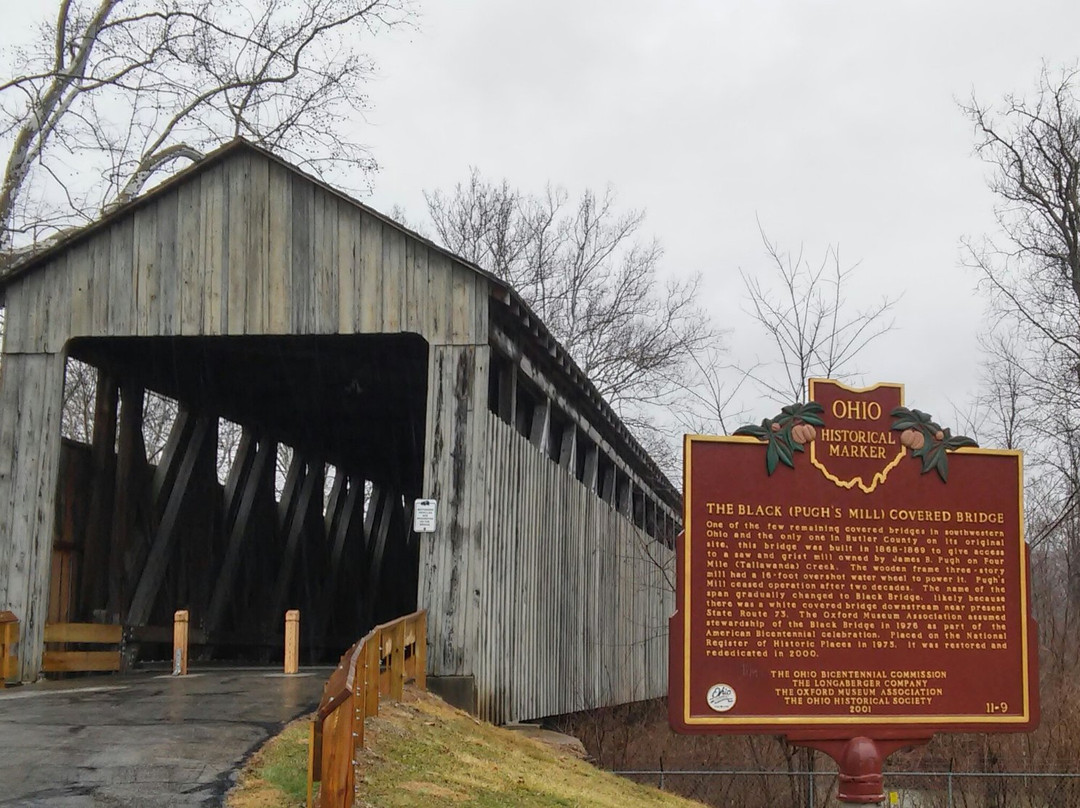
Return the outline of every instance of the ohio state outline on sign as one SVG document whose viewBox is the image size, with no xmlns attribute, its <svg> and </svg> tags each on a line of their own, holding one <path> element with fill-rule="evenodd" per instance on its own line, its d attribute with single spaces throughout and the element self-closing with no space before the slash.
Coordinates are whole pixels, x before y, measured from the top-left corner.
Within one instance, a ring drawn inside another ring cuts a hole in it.
<svg viewBox="0 0 1080 808">
<path fill-rule="evenodd" d="M 902 384 L 880 383 L 867 388 L 852 388 L 833 380 L 813 379 L 809 383 L 809 399 L 821 403 L 823 426 L 809 447 L 811 463 L 836 485 L 849 489 L 857 487 L 865 493 L 871 493 L 905 457 L 905 447 L 901 445 L 899 433 L 893 430 L 891 412 L 904 404 Z"/>
</svg>

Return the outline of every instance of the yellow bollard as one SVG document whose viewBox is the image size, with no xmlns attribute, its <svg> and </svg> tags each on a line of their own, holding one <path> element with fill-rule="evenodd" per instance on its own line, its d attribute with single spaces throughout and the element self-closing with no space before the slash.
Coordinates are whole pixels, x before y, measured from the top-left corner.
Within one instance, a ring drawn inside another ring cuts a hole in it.
<svg viewBox="0 0 1080 808">
<path fill-rule="evenodd" d="M 298 674 L 299 656 L 299 626 L 300 614 L 299 610 L 288 610 L 285 616 L 285 639 L 284 674 Z"/>
<path fill-rule="evenodd" d="M 19 621 L 11 611 L 0 611 L 0 689 L 4 688 L 6 683 L 15 681 L 18 676 L 18 662 L 17 651 L 19 636 Z"/>
<path fill-rule="evenodd" d="M 188 634 L 189 612 L 185 610 L 178 610 L 174 614 L 173 661 L 173 676 L 179 676 L 188 675 Z"/>
</svg>

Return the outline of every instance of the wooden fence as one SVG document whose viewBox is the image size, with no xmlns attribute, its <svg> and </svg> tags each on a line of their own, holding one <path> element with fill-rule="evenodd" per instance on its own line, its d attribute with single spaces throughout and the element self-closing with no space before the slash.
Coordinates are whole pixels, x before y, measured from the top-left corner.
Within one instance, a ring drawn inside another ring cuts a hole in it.
<svg viewBox="0 0 1080 808">
<path fill-rule="evenodd" d="M 42 670 L 46 673 L 87 672 L 115 672 L 121 670 L 123 661 L 124 626 L 115 624 L 77 623 L 46 623 L 43 642 L 47 645 L 43 655 Z M 61 650 L 52 650 L 48 647 L 52 644 L 90 646 L 95 646 L 91 651 L 85 648 L 73 650 L 65 647 Z M 96 646 L 115 646 L 103 650 Z"/>
<path fill-rule="evenodd" d="M 402 696 L 405 682 L 411 680 L 422 689 L 426 687 L 426 611 L 419 611 L 374 628 L 343 655 L 338 666 L 328 680 L 310 730 L 307 801 L 308 808 L 349 808 L 353 805 L 355 752 L 364 745 L 364 719 L 378 714 L 380 693 L 399 700 Z M 315 782 L 321 783 L 317 800 L 313 799 Z"/>
</svg>

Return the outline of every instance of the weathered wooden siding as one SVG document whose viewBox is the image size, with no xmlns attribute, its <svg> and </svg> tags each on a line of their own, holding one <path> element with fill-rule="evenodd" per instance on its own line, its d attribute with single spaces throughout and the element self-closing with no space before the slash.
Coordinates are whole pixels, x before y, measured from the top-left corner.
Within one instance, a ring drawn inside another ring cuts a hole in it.
<svg viewBox="0 0 1080 808">
<path fill-rule="evenodd" d="M 421 534 L 418 607 L 428 609 L 428 668 L 433 677 L 473 675 L 478 651 L 478 623 L 482 606 L 475 578 L 483 539 L 485 504 L 488 496 L 487 449 L 488 412 L 486 406 L 487 374 L 490 351 L 486 346 L 434 346 L 429 353 L 428 402 L 424 493 L 438 502 L 437 532 Z"/>
<path fill-rule="evenodd" d="M 20 654 L 21 677 L 35 679 L 41 655 L 44 624 L 47 616 L 57 474 L 61 442 L 60 421 L 64 362 L 61 354 L 6 354 L 0 366 L 0 602 L 20 616 L 22 634 Z"/>
<path fill-rule="evenodd" d="M 96 230 L 7 287 L 6 351 L 59 353 L 68 339 L 85 336 L 175 336 L 293 334 L 418 333 L 434 344 L 487 344 L 487 297 L 491 283 L 485 277 L 333 192 L 253 151 L 237 151 Z"/>
<path fill-rule="evenodd" d="M 485 412 L 487 444 L 486 501 L 481 544 L 472 562 L 471 585 L 478 594 L 478 653 L 475 664 L 479 712 L 483 718 L 499 722 L 523 720 L 662 696 L 667 689 L 667 620 L 674 607 L 674 553 L 643 532 L 493 414 Z"/>
</svg>

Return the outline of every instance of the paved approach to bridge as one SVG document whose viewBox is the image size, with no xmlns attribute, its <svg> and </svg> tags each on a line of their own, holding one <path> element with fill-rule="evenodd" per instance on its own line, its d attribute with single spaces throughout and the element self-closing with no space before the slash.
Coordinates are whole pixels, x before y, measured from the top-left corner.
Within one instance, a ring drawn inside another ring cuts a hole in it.
<svg viewBox="0 0 1080 808">
<path fill-rule="evenodd" d="M 257 669 L 220 669 L 193 673 L 186 677 L 149 674 L 52 682 L 0 691 L 0 806 L 70 808 L 155 806 L 159 808 L 191 808 L 220 805 L 244 760 L 287 722 L 315 708 L 328 670 L 304 671 L 294 677 Z"/>
</svg>

